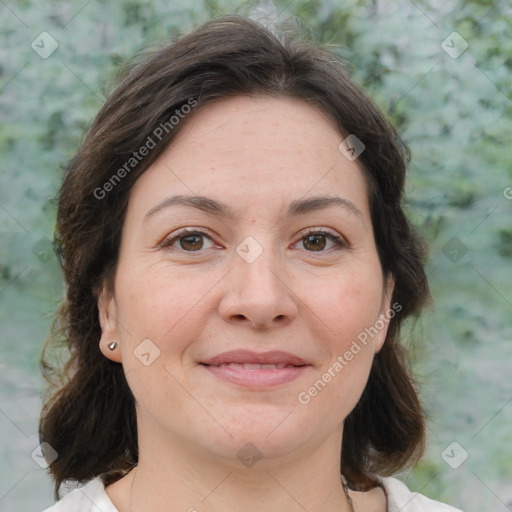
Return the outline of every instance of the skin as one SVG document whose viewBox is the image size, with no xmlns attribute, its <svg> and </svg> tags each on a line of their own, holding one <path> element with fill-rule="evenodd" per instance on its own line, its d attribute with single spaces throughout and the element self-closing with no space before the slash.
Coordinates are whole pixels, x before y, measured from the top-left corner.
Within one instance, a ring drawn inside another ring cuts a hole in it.
<svg viewBox="0 0 512 512">
<path fill-rule="evenodd" d="M 113 290 L 105 286 L 98 302 L 102 329 L 100 348 L 104 356 L 121 363 L 136 401 L 140 456 L 138 468 L 107 488 L 107 493 L 119 512 L 187 510 L 234 512 L 322 510 L 328 512 L 349 510 L 338 472 L 344 421 L 363 393 L 373 358 L 384 342 L 387 324 L 306 404 L 299 402 L 298 394 L 308 390 L 349 348 L 358 335 L 389 311 L 393 282 L 384 279 L 376 249 L 370 216 L 366 180 L 357 160 L 351 162 L 337 149 L 344 137 L 326 114 L 297 99 L 241 96 L 213 103 L 189 116 L 178 135 L 161 156 L 136 182 L 130 195 Z M 198 362 L 232 349 L 289 351 L 312 364 L 298 379 L 269 389 L 248 389 L 216 378 Z M 144 220 L 146 214 L 170 195 L 203 195 L 226 204 L 236 213 L 235 218 L 220 218 L 190 206 L 177 205 L 161 208 Z M 360 212 L 336 205 L 291 217 L 283 216 L 291 201 L 325 195 L 344 198 Z M 357 511 L 380 512 L 387 510 L 385 492 L 378 488 L 365 493 L 350 492 Z M 250 235 L 263 252 L 249 264 L 235 250 Z M 250 441 L 262 456 L 251 468 L 243 464 L 236 453 Z M 184 227 L 209 230 L 209 235 L 191 239 L 186 233 L 166 248 L 160 244 Z M 144 339 L 151 339 L 150 351 L 150 365 L 142 364 L 134 352 Z M 329 236 L 317 235 L 311 244 L 303 233 L 308 228 L 315 233 L 326 230 L 342 238 L 344 246 L 337 246 Z M 107 346 L 115 340 L 119 346 L 112 352 Z"/>
</svg>

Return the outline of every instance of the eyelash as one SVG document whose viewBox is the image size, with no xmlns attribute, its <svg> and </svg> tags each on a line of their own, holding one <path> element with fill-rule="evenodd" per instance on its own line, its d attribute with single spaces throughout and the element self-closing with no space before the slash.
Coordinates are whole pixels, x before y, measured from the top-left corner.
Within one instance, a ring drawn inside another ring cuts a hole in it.
<svg viewBox="0 0 512 512">
<path fill-rule="evenodd" d="M 159 244 L 158 248 L 163 249 L 173 250 L 172 246 L 178 241 L 186 236 L 198 235 L 208 237 L 213 243 L 212 235 L 209 230 L 183 228 L 171 236 L 166 238 Z M 319 228 L 311 228 L 298 234 L 301 236 L 298 241 L 302 241 L 308 236 L 313 235 L 324 236 L 332 240 L 336 247 L 330 249 L 338 250 L 344 248 L 349 248 L 348 244 L 343 237 L 336 235 L 329 231 Z M 195 251 L 190 251 L 180 248 L 179 251 L 191 254 L 197 253 L 199 255 L 205 251 L 201 250 Z M 321 254 L 330 251 L 329 250 L 315 251 L 306 251 L 313 253 L 317 252 Z"/>
</svg>

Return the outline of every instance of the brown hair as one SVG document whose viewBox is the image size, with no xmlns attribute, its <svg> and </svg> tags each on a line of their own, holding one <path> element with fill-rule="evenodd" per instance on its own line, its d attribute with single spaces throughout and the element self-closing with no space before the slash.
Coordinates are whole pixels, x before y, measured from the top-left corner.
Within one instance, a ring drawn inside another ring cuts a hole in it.
<svg viewBox="0 0 512 512">
<path fill-rule="evenodd" d="M 101 474 L 106 484 L 113 482 L 138 462 L 138 447 L 134 399 L 126 381 L 122 366 L 104 357 L 98 347 L 101 331 L 98 316 L 97 296 L 103 283 L 112 286 L 120 242 L 120 236 L 131 187 L 168 145 L 183 124 L 170 125 L 169 118 L 188 103 L 197 102 L 196 112 L 210 102 L 242 94 L 297 98 L 308 102 L 330 115 L 344 136 L 354 134 L 366 147 L 358 158 L 368 180 L 370 208 L 377 249 L 385 276 L 393 276 L 395 284 L 392 300 L 402 306 L 391 320 L 384 346 L 375 356 L 367 385 L 356 407 L 345 420 L 340 469 L 353 489 L 366 490 L 378 484 L 374 475 L 390 475 L 420 457 L 424 450 L 425 418 L 399 343 L 400 328 L 405 317 L 418 314 L 430 296 L 423 265 L 426 250 L 408 221 L 401 206 L 408 153 L 397 134 L 370 99 L 350 81 L 340 60 L 314 42 L 308 42 L 295 31 L 283 31 L 282 41 L 258 23 L 238 16 L 215 18 L 135 64 L 98 113 L 80 149 L 68 164 L 59 194 L 55 242 L 67 285 L 67 296 L 59 310 L 41 358 L 42 369 L 51 386 L 42 411 L 39 428 L 41 442 L 48 442 L 59 454 L 49 469 L 55 484 L 56 498 L 63 480 L 84 482 Z M 59 345 L 71 354 L 65 365 L 50 365 L 47 349 Z M 159 142 L 138 162 L 129 159 L 164 125 Z"/>
</svg>

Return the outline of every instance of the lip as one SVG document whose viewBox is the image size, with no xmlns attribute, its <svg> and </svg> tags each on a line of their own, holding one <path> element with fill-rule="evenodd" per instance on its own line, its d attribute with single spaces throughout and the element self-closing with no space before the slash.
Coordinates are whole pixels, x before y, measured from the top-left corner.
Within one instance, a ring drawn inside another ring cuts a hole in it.
<svg viewBox="0 0 512 512">
<path fill-rule="evenodd" d="M 201 363 L 202 367 L 218 378 L 243 387 L 257 389 L 267 388 L 284 384 L 299 378 L 312 365 L 303 359 L 287 352 L 277 351 L 258 353 L 245 350 L 237 350 L 220 354 Z M 286 366 L 273 369 L 257 367 L 257 365 L 273 365 Z M 254 365 L 250 368 L 245 368 L 241 365 Z M 231 367 L 229 363 L 235 363 Z"/>
<path fill-rule="evenodd" d="M 232 350 L 234 351 L 225 352 L 201 362 L 203 364 L 211 366 L 217 366 L 221 364 L 233 363 L 248 364 L 281 364 L 299 366 L 310 365 L 307 361 L 293 354 L 281 351 L 272 351 L 259 353 L 247 350 Z"/>
</svg>

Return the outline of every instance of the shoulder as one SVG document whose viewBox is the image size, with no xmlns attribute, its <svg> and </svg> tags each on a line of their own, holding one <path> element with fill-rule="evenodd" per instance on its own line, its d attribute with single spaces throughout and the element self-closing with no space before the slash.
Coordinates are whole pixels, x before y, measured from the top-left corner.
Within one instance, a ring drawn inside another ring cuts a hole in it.
<svg viewBox="0 0 512 512">
<path fill-rule="evenodd" d="M 387 494 L 388 500 L 388 512 L 462 512 L 462 511 L 448 505 L 428 498 L 418 493 L 410 491 L 405 484 L 396 478 L 388 477 L 381 477 L 380 481 Z"/>
<path fill-rule="evenodd" d="M 54 505 L 44 510 L 43 512 L 118 512 L 118 510 L 114 507 L 107 494 L 101 478 L 97 477 L 86 484 L 72 491 L 61 499 Z"/>
</svg>

